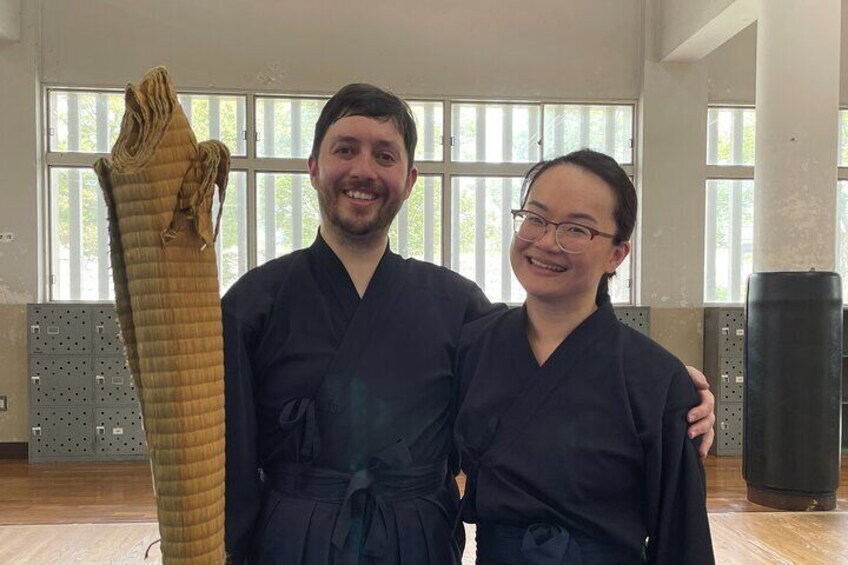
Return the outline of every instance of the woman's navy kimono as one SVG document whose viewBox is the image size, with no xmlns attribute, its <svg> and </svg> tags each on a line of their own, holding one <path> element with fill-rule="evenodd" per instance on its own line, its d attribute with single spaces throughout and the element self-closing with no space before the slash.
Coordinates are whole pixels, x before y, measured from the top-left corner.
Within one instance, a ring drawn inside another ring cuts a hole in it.
<svg viewBox="0 0 848 565">
<path fill-rule="evenodd" d="M 453 527 L 457 512 L 456 463 L 449 465 L 457 383 L 452 372 L 462 325 L 494 309 L 476 285 L 444 268 L 401 257 L 386 250 L 361 300 L 344 266 L 319 235 L 313 246 L 271 261 L 243 276 L 223 298 L 226 394 L 227 455 L 226 470 L 226 546 L 235 563 L 326 564 L 367 563 L 441 565 L 459 562 L 464 539 Z"/>
<path fill-rule="evenodd" d="M 704 479 L 695 443 L 687 438 L 686 412 L 700 400 L 682 363 L 643 335 L 619 323 L 607 296 L 596 311 L 566 338 L 540 368 L 528 342 L 526 310 L 522 307 L 472 324 L 465 331 L 458 357 L 462 399 L 456 423 L 457 442 L 468 481 L 462 517 L 477 524 L 479 563 L 540 564 L 574 564 L 649 563 L 679 565 L 713 564 L 714 560 L 706 512 Z"/>
</svg>

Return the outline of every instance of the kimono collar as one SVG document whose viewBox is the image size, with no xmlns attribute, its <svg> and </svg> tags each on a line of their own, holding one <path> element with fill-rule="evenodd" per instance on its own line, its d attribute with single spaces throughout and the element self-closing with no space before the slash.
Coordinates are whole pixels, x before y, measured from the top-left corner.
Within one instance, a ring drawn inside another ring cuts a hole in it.
<svg viewBox="0 0 848 565">
<path fill-rule="evenodd" d="M 350 276 L 342 261 L 331 248 L 321 234 L 319 229 L 314 242 L 308 249 L 314 257 L 321 273 L 325 276 L 337 297 L 343 304 L 354 305 L 359 303 L 360 297 Z M 385 250 L 368 285 L 365 296 L 384 293 L 384 287 L 391 278 L 398 265 L 402 260 L 399 256 L 391 251 L 387 242 Z"/>
<path fill-rule="evenodd" d="M 315 240 L 309 248 L 320 260 L 329 264 L 335 264 L 340 268 L 346 272 L 344 265 L 341 260 L 329 245 L 323 237 L 319 228 L 317 232 Z M 379 270 L 381 265 L 387 260 L 387 256 L 396 255 L 391 251 L 388 240 L 385 249 L 377 268 Z"/>
<path fill-rule="evenodd" d="M 552 354 L 552 358 L 568 342 L 578 342 L 584 340 L 594 341 L 598 339 L 608 331 L 611 325 L 618 321 L 608 294 L 598 295 L 597 304 L 597 309 L 580 323 Z M 525 335 L 529 326 L 529 319 L 525 302 L 520 309 L 521 315 L 516 317 L 522 331 Z"/>
</svg>

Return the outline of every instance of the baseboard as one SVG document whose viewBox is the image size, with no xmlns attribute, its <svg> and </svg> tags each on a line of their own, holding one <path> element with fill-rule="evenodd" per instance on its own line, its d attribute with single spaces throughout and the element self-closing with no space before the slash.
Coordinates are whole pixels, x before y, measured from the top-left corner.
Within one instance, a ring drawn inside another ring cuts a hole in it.
<svg viewBox="0 0 848 565">
<path fill-rule="evenodd" d="M 0 442 L 0 460 L 17 459 L 28 459 L 28 442 Z"/>
</svg>

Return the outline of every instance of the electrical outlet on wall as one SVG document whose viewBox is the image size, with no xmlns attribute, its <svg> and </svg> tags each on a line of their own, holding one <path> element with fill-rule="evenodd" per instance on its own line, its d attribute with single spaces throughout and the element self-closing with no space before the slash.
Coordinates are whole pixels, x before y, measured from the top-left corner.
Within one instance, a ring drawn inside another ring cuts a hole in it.
<svg viewBox="0 0 848 565">
<path fill-rule="evenodd" d="M 0 412 L 8 410 L 7 409 L 7 396 L 5 395 L 0 395 Z"/>
<path fill-rule="evenodd" d="M 14 233 L 12 232 L 3 232 L 1 233 L 0 234 L 0 243 L 10 243 L 14 241 Z"/>
</svg>

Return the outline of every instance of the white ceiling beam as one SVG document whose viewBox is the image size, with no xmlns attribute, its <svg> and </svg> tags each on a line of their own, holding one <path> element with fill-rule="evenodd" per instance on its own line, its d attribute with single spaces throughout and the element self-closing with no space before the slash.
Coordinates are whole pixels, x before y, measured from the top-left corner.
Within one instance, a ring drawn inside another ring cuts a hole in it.
<svg viewBox="0 0 848 565">
<path fill-rule="evenodd" d="M 757 17 L 759 4 L 758 0 L 663 0 L 657 28 L 659 53 L 659 60 L 663 62 L 692 62 L 700 60 L 755 21 Z"/>
</svg>

